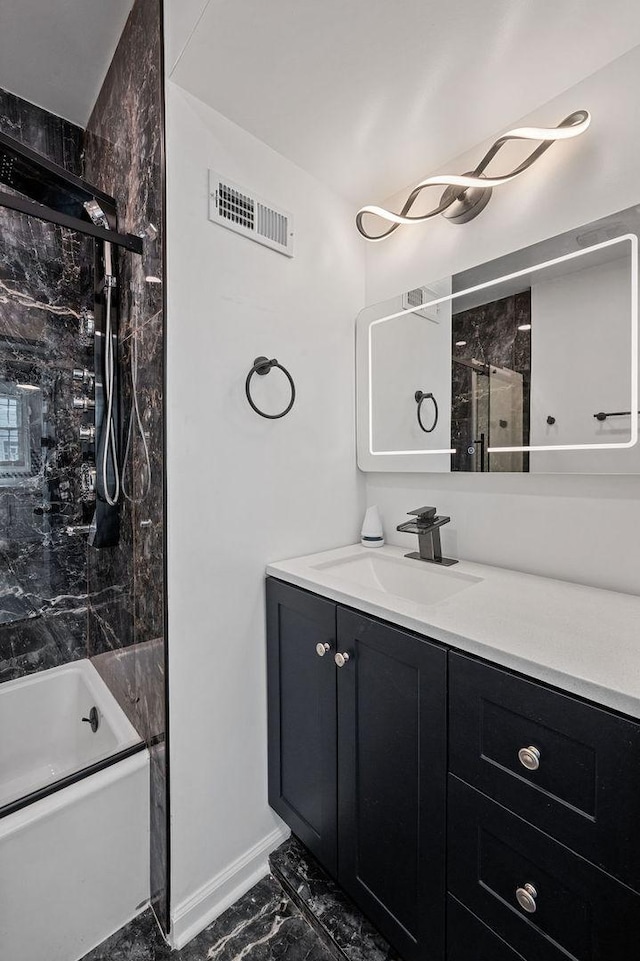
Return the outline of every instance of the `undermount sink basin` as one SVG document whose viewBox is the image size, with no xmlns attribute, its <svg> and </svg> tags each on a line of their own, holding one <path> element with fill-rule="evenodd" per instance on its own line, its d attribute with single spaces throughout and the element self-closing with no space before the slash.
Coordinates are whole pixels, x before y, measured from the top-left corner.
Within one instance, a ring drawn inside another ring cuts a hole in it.
<svg viewBox="0 0 640 961">
<path fill-rule="evenodd" d="M 444 600 L 481 582 L 482 578 L 416 560 L 379 554 L 372 548 L 368 554 L 359 553 L 336 560 L 311 565 L 313 569 L 335 577 L 346 587 L 350 586 L 370 589 L 420 604 L 433 604 Z"/>
</svg>

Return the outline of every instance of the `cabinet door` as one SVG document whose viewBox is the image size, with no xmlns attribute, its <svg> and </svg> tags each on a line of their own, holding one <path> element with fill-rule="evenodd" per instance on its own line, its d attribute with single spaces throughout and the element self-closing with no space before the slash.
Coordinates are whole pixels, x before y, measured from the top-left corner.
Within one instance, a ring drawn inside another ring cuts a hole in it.
<svg viewBox="0 0 640 961">
<path fill-rule="evenodd" d="M 339 881 L 406 961 L 434 961 L 443 957 L 445 909 L 446 667 L 446 652 L 431 643 L 348 610 L 338 608 L 338 651 L 350 657 L 338 671 L 339 869 Z"/>
<path fill-rule="evenodd" d="M 267 579 L 268 740 L 269 760 L 269 803 L 329 871 L 335 874 L 337 869 L 336 707 L 335 629 L 336 605 L 327 600 L 273 579 Z M 318 653 L 318 645 L 329 647 L 321 657 Z"/>
</svg>

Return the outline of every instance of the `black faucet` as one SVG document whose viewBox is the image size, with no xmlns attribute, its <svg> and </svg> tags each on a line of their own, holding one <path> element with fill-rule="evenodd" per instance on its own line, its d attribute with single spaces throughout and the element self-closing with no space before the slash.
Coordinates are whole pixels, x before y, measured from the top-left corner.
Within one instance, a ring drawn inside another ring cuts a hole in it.
<svg viewBox="0 0 640 961">
<path fill-rule="evenodd" d="M 396 531 L 414 533 L 418 535 L 419 551 L 406 554 L 406 557 L 444 566 L 451 566 L 459 561 L 451 558 L 443 557 L 441 545 L 440 528 L 451 521 L 450 517 L 438 515 L 436 507 L 424 507 L 407 512 L 416 518 L 398 526 Z"/>
</svg>

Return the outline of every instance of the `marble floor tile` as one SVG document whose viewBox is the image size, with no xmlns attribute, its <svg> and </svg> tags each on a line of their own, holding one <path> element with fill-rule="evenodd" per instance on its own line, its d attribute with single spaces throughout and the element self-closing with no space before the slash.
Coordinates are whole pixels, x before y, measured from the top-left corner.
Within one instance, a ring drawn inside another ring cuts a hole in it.
<svg viewBox="0 0 640 961">
<path fill-rule="evenodd" d="M 270 856 L 271 872 L 314 927 L 319 927 L 328 935 L 340 954 L 349 961 L 395 961 L 400 957 L 371 923 L 338 885 L 323 869 L 302 844 L 293 835 Z"/>
<path fill-rule="evenodd" d="M 86 956 L 82 961 L 333 961 L 333 955 L 274 878 L 269 876 L 262 880 L 192 941 L 180 951 L 172 952 L 163 941 L 151 912 L 147 911 Z"/>
</svg>

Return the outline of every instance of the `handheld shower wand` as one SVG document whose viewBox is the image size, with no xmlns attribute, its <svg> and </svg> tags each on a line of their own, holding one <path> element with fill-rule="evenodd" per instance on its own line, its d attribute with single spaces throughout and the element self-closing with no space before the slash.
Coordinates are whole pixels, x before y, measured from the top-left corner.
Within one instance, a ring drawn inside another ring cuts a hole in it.
<svg viewBox="0 0 640 961">
<path fill-rule="evenodd" d="M 127 436 L 121 474 L 121 487 L 123 495 L 130 503 L 138 505 L 144 502 L 150 493 L 152 481 L 152 471 L 150 451 L 140 409 L 138 382 L 140 340 L 143 333 L 139 325 L 134 325 L 131 334 L 130 354 L 131 402 L 127 431 Z M 158 229 L 150 222 L 140 235 L 145 245 L 143 259 L 146 255 L 144 266 L 146 284 L 162 283 L 156 273 L 152 273 L 149 268 L 157 254 L 150 247 L 158 238 Z M 135 493 L 133 444 L 135 432 L 139 435 L 144 460 L 139 473 L 140 485 L 139 493 Z M 128 469 L 131 474 L 131 487 L 127 483 Z"/>
<path fill-rule="evenodd" d="M 109 506 L 115 506 L 119 499 L 121 489 L 114 418 L 115 368 L 116 363 L 112 322 L 112 298 L 115 281 L 112 260 L 112 245 L 108 242 L 104 242 L 105 281 L 105 318 L 104 341 L 104 377 L 105 401 L 104 438 L 100 466 L 103 496 Z M 109 478 L 109 461 L 110 459 L 114 485 L 110 489 Z"/>
<path fill-rule="evenodd" d="M 114 399 L 116 380 L 116 359 L 114 347 L 113 324 L 113 292 L 116 282 L 113 266 L 112 244 L 106 240 L 103 247 L 104 269 L 104 290 L 105 312 L 103 352 L 105 407 L 103 426 L 104 433 L 102 442 L 99 469 L 103 497 L 109 506 L 115 507 L 118 502 L 121 490 L 114 417 Z M 98 202 L 94 198 L 82 204 L 94 224 L 109 231 L 110 227 L 107 215 Z M 113 486 L 110 488 L 109 467 L 109 460 L 111 468 Z"/>
</svg>

